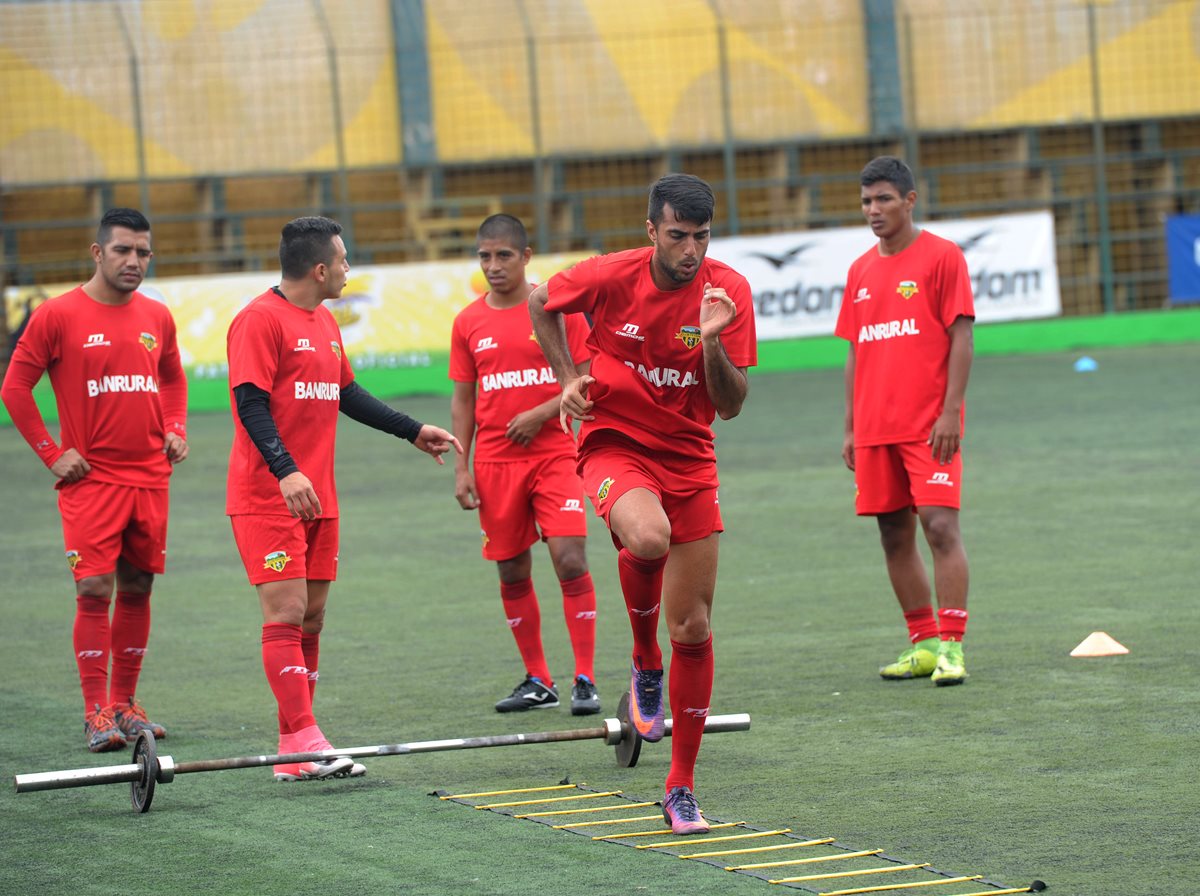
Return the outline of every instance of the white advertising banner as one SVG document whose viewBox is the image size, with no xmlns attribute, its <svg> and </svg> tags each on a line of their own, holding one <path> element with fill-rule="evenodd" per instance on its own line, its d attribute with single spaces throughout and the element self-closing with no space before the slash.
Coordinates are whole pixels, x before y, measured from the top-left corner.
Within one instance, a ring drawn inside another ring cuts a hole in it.
<svg viewBox="0 0 1200 896">
<path fill-rule="evenodd" d="M 833 334 L 849 265 L 877 242 L 865 226 L 745 237 L 712 239 L 707 255 L 732 266 L 747 278 L 754 296 L 758 340 L 770 340 Z M 964 253 L 973 285 L 978 323 L 1060 316 L 1061 304 L 1056 263 L 1054 222 L 1050 211 L 1039 212 L 962 220 L 942 220 L 919 224 L 922 228 L 957 243 Z"/>
</svg>

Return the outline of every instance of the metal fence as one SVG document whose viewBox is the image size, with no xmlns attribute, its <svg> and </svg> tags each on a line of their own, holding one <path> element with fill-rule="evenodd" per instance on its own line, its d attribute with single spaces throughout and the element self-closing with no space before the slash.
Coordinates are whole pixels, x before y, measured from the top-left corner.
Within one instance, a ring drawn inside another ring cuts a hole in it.
<svg viewBox="0 0 1200 896">
<path fill-rule="evenodd" d="M 386 262 L 470 253 L 479 218 L 500 208 L 526 218 L 539 251 L 619 248 L 644 242 L 644 190 L 660 172 L 686 169 L 709 179 L 718 193 L 718 233 L 745 234 L 859 224 L 857 171 L 883 151 L 906 157 L 918 173 L 919 211 L 927 220 L 1049 208 L 1055 217 L 1064 310 L 1068 315 L 1158 306 L 1166 299 L 1165 214 L 1200 210 L 1200 2 L 1160 0 L 1014 2 L 759 0 L 477 0 L 249 0 L 242 4 L 203 4 L 185 0 L 7 0 L 0 5 L 0 271 L 4 284 L 76 281 L 91 273 L 86 251 L 98 212 L 114 204 L 141 206 L 153 219 L 158 276 L 274 268 L 279 226 L 295 214 L 325 213 L 343 220 L 356 261 Z"/>
</svg>

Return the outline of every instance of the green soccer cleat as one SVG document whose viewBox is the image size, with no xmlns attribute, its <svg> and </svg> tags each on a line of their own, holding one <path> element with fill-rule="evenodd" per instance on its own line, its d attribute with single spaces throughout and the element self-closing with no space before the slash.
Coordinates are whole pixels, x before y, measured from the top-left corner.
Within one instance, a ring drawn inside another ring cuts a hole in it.
<svg viewBox="0 0 1200 896">
<path fill-rule="evenodd" d="M 962 684 L 968 676 L 965 666 L 961 641 L 942 641 L 936 661 L 936 667 L 931 676 L 936 686 L 945 686 Z"/>
<path fill-rule="evenodd" d="M 900 654 L 896 662 L 881 667 L 879 673 L 882 678 L 890 680 L 903 680 L 930 676 L 936 668 L 940 641 L 935 638 L 929 638 L 918 642 Z"/>
</svg>

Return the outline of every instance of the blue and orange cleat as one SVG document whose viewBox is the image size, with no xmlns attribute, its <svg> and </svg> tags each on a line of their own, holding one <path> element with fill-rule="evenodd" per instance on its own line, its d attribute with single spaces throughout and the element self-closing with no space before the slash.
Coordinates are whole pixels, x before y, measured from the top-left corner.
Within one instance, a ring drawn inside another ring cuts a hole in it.
<svg viewBox="0 0 1200 896">
<path fill-rule="evenodd" d="M 691 788 L 679 786 L 670 790 L 663 802 L 663 813 L 664 821 L 671 826 L 673 834 L 686 835 L 709 832 L 710 827 L 703 817 Z"/>
<path fill-rule="evenodd" d="M 640 670 L 633 666 L 631 676 L 629 709 L 630 721 L 641 738 L 648 742 L 656 742 L 662 739 L 664 735 L 663 670 Z"/>
<path fill-rule="evenodd" d="M 93 711 L 85 714 L 85 734 L 87 738 L 88 749 L 92 752 L 107 752 L 121 749 L 126 746 L 126 738 L 118 726 L 113 714 L 111 707 L 102 708 L 96 703 Z"/>
<path fill-rule="evenodd" d="M 134 741 L 142 730 L 147 730 L 158 740 L 166 739 L 167 733 L 162 725 L 149 720 L 142 706 L 131 697 L 127 702 L 113 702 L 108 708 L 112 713 L 117 726 L 128 741 Z"/>
</svg>

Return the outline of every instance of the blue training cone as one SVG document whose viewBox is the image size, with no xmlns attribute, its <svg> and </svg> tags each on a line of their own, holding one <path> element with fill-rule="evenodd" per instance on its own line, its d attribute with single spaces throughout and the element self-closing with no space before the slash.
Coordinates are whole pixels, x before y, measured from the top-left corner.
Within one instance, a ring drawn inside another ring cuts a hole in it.
<svg viewBox="0 0 1200 896">
<path fill-rule="evenodd" d="M 1092 372 L 1098 370 L 1098 364 L 1094 359 L 1088 356 L 1081 356 L 1074 364 L 1074 368 L 1075 372 Z"/>
</svg>

